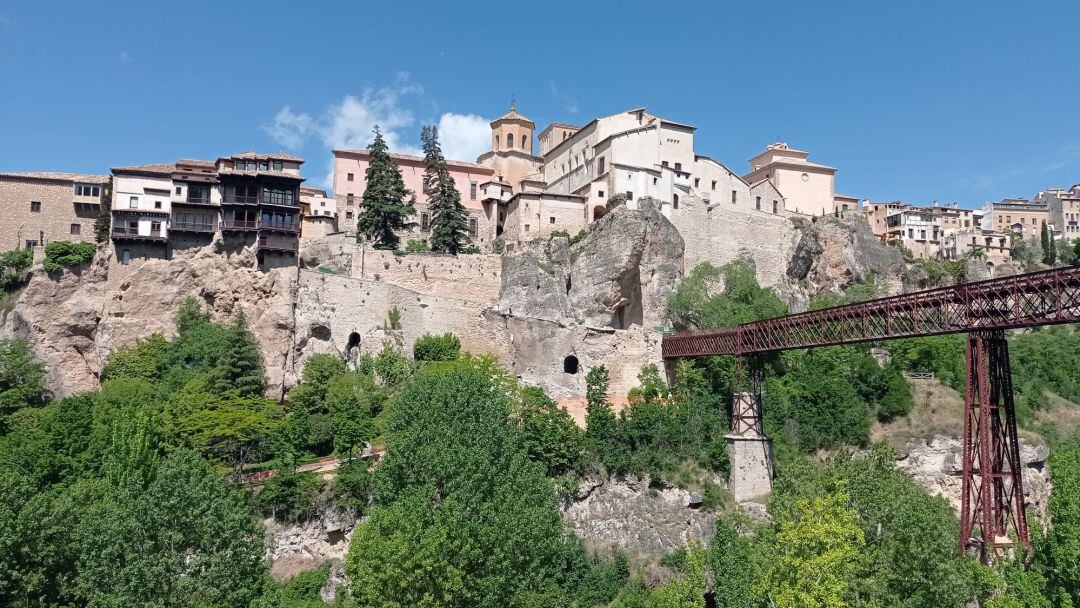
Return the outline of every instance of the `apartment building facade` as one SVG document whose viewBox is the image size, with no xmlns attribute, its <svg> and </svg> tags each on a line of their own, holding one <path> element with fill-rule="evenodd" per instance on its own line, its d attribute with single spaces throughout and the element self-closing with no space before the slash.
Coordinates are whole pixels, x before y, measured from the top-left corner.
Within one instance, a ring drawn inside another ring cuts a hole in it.
<svg viewBox="0 0 1080 608">
<path fill-rule="evenodd" d="M 86 174 L 55 172 L 0 172 L 0 223 L 4 228 L 0 233 L 0 251 L 40 247 L 53 241 L 94 242 L 94 224 L 110 191 L 111 183 L 109 175 Z"/>
<path fill-rule="evenodd" d="M 447 168 L 461 197 L 461 202 L 468 213 L 468 233 L 473 242 L 482 248 L 489 249 L 495 237 L 496 207 L 484 201 L 481 195 L 481 185 L 491 181 L 494 173 L 491 168 L 475 163 L 447 159 Z M 371 161 L 370 150 L 340 150 L 333 150 L 333 190 L 339 225 L 347 234 L 354 234 L 360 210 L 360 205 L 366 186 L 366 173 Z M 425 166 L 423 157 L 391 153 L 391 158 L 402 176 L 405 186 L 415 197 L 416 214 L 411 220 L 417 225 L 412 229 L 402 233 L 403 238 L 426 238 L 430 235 L 431 219 L 432 215 L 427 196 L 429 189 L 425 181 Z"/>
<path fill-rule="evenodd" d="M 1022 239 L 1038 239 L 1041 235 L 1041 225 L 1050 219 L 1046 203 L 1038 200 L 1030 200 L 1019 198 L 1008 198 L 998 202 L 987 202 L 982 209 L 982 222 L 980 227 L 984 230 L 1005 233 L 1011 233 Z"/>
<path fill-rule="evenodd" d="M 290 263 L 298 252 L 301 227 L 300 185 L 303 180 L 299 170 L 303 160 L 288 154 L 260 154 L 249 151 L 211 161 L 186 159 L 175 162 L 113 168 L 112 237 L 118 258 L 125 264 L 133 257 L 171 258 L 173 250 L 208 244 L 218 233 L 227 247 L 254 246 L 260 264 L 271 266 Z"/>
<path fill-rule="evenodd" d="M 1047 205 L 1048 223 L 1061 238 L 1070 239 L 1080 238 L 1080 184 L 1076 184 L 1067 189 L 1059 188 L 1051 189 L 1041 192 L 1035 197 L 1035 201 Z"/>
</svg>

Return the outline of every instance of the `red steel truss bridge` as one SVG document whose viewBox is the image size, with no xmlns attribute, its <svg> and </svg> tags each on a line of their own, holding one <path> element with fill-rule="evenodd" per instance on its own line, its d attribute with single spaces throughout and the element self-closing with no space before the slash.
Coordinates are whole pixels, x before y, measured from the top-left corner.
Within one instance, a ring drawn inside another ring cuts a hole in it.
<svg viewBox="0 0 1080 608">
<path fill-rule="evenodd" d="M 665 360 L 715 355 L 734 355 L 749 363 L 758 353 L 954 333 L 969 333 L 967 341 L 961 525 L 961 549 L 978 548 L 983 561 L 991 561 L 1016 543 L 1030 544 L 1025 513 L 1008 349 L 1003 330 L 1056 324 L 1080 322 L 1080 265 L 940 288 L 769 319 L 718 330 L 677 332 L 663 338 L 662 350 Z"/>
</svg>

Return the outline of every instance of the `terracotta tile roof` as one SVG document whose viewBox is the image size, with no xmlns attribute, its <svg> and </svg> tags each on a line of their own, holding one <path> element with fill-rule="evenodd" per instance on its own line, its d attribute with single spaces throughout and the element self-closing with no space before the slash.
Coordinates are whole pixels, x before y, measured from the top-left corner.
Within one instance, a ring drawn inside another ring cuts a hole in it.
<svg viewBox="0 0 1080 608">
<path fill-rule="evenodd" d="M 141 165 L 114 167 L 111 169 L 114 174 L 118 172 L 125 173 L 158 174 L 165 175 L 170 174 L 176 170 L 176 163 L 153 163 Z"/>
<path fill-rule="evenodd" d="M 301 176 L 283 171 L 263 170 L 251 171 L 247 170 L 241 171 L 226 168 L 222 168 L 218 174 L 222 176 L 227 175 L 254 177 L 261 176 L 277 177 L 287 179 L 302 180 L 306 179 Z"/>
<path fill-rule="evenodd" d="M 325 189 L 303 185 L 299 187 L 301 195 L 327 196 L 327 193 Z"/>
<path fill-rule="evenodd" d="M 530 123 L 534 122 L 517 112 L 515 107 L 512 106 L 509 112 L 501 116 L 494 121 L 492 121 L 492 124 L 505 120 L 519 120 L 524 121 Z"/>
<path fill-rule="evenodd" d="M 216 166 L 216 162 L 197 159 L 185 159 L 187 158 L 177 161 L 176 165 L 186 165 L 203 167 L 212 168 Z"/>
<path fill-rule="evenodd" d="M 482 164 L 465 161 L 453 160 L 447 160 L 447 165 L 474 169 L 494 174 L 494 170 Z M 424 157 L 395 153 L 390 153 L 391 159 L 423 163 Z M 335 149 L 331 152 L 335 155 L 344 154 L 370 156 L 370 150 L 366 149 L 353 150 L 341 149 Z"/>
<path fill-rule="evenodd" d="M 107 183 L 110 177 L 109 175 L 86 174 L 59 172 L 0 172 L 0 179 L 6 178 L 27 179 L 54 181 L 93 183 Z"/>
</svg>

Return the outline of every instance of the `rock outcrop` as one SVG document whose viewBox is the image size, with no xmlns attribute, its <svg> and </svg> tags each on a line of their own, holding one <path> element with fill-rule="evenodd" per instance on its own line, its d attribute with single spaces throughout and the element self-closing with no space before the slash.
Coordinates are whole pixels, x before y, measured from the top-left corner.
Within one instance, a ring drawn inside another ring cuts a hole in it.
<svg viewBox="0 0 1080 608">
<path fill-rule="evenodd" d="M 897 467 L 909 475 L 930 494 L 944 497 L 958 513 L 961 506 L 962 454 L 960 438 L 938 434 L 929 438 L 910 441 L 900 455 Z M 1046 507 L 1050 492 L 1050 475 L 1045 465 L 1049 454 L 1048 448 L 1041 444 L 1034 444 L 1021 440 L 1020 457 L 1023 468 L 1022 474 L 1026 507 L 1031 525 L 1046 521 Z"/>
<path fill-rule="evenodd" d="M 647 482 L 633 479 L 584 482 L 577 495 L 564 504 L 563 511 L 569 527 L 593 550 L 605 551 L 616 550 L 623 551 L 638 561 L 654 561 L 694 540 L 707 542 L 715 532 L 716 513 L 701 508 L 700 498 L 692 492 L 676 488 L 650 489 Z"/>
</svg>

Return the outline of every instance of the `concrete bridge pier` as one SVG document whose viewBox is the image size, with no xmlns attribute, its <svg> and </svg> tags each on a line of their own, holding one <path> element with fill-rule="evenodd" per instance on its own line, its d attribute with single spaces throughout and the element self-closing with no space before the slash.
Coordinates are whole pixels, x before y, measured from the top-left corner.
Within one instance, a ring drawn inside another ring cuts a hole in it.
<svg viewBox="0 0 1080 608">
<path fill-rule="evenodd" d="M 773 463 L 771 441 L 763 432 L 760 395 L 747 392 L 738 392 L 733 394 L 732 427 L 731 433 L 725 436 L 727 444 L 731 467 L 729 479 L 729 490 L 736 502 L 743 503 L 770 494 L 772 489 Z"/>
</svg>

